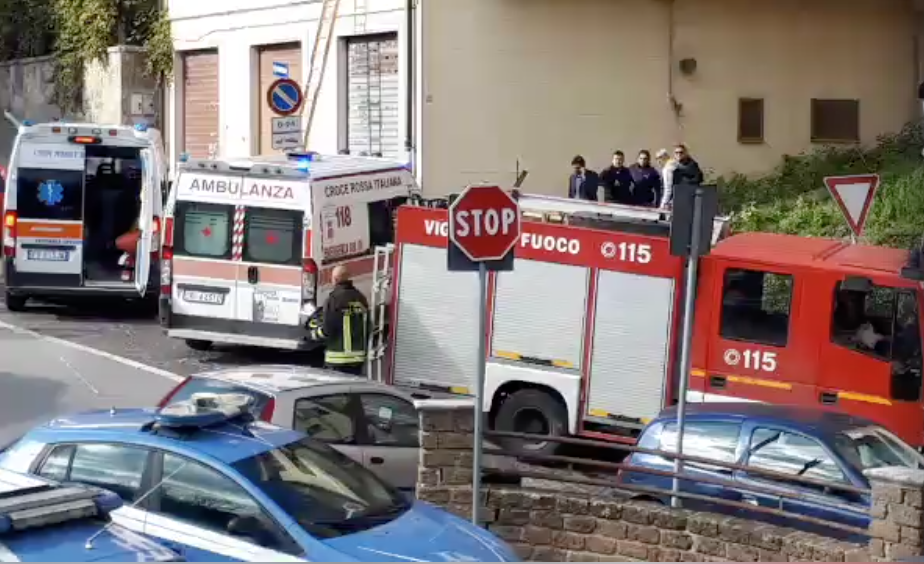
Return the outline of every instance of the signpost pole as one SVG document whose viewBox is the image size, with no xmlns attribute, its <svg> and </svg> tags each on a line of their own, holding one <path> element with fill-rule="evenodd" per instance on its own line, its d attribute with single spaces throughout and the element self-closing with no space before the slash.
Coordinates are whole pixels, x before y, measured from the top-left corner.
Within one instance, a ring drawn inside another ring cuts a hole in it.
<svg viewBox="0 0 924 564">
<path fill-rule="evenodd" d="M 480 526 L 482 452 L 483 448 L 483 421 L 484 389 L 486 354 L 487 281 L 487 265 L 482 260 L 479 264 L 479 289 L 478 348 L 474 418 L 473 479 L 472 522 L 475 526 Z"/>
<path fill-rule="evenodd" d="M 697 187 L 694 194 L 690 247 L 687 261 L 684 294 L 683 321 L 681 338 L 680 373 L 678 390 L 676 454 L 682 455 L 685 424 L 686 398 L 691 368 L 691 351 L 693 331 L 693 320 L 698 266 L 702 233 L 703 191 L 702 187 Z M 682 472 L 683 466 L 682 458 L 674 458 L 674 469 L 675 475 L 672 482 L 672 491 L 671 506 L 677 508 L 681 507 L 681 499 L 676 495 L 680 490 L 680 480 L 677 476 Z"/>
</svg>

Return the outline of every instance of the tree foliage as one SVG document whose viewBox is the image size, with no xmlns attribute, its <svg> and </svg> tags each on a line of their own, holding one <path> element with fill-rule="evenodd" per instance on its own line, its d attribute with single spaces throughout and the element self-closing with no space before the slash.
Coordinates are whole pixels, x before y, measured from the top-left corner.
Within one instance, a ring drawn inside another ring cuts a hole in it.
<svg viewBox="0 0 924 564">
<path fill-rule="evenodd" d="M 168 13 L 159 8 L 158 0 L 0 0 L 0 60 L 49 55 L 55 55 L 55 89 L 56 103 L 66 112 L 80 110 L 84 68 L 93 61 L 107 61 L 107 48 L 118 45 L 135 45 L 147 48 L 146 72 L 160 82 L 166 81 L 172 73 L 173 50 Z"/>
<path fill-rule="evenodd" d="M 924 173 L 924 127 L 919 123 L 908 124 L 900 133 L 882 136 L 874 146 L 866 149 L 825 147 L 808 154 L 784 157 L 780 165 L 770 174 L 751 178 L 739 175 L 718 179 L 720 202 L 723 212 L 731 214 L 735 231 L 765 231 L 814 236 L 848 237 L 849 230 L 834 202 L 824 187 L 823 178 L 827 176 L 868 173 L 880 173 L 881 183 L 863 236 L 869 243 L 900 247 L 906 247 L 920 242 L 924 229 Z"/>
</svg>

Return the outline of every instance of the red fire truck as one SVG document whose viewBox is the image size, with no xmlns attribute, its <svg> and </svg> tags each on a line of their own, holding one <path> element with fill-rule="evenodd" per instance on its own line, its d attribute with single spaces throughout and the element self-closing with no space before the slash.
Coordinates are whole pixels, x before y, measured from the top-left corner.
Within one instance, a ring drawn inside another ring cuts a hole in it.
<svg viewBox="0 0 924 564">
<path fill-rule="evenodd" d="M 659 211 L 525 194 L 519 198 L 525 221 L 513 271 L 490 274 L 484 408 L 494 429 L 541 434 L 577 435 L 632 443 L 648 420 L 676 400 L 684 261 L 669 254 L 669 217 Z M 726 219 L 715 220 L 713 252 L 700 260 L 689 400 L 765 402 L 807 405 L 844 411 L 878 421 L 915 446 L 924 446 L 924 404 L 922 400 L 920 311 L 924 310 L 924 279 L 919 250 L 912 251 L 852 244 L 835 240 L 764 233 L 727 234 Z M 469 395 L 476 371 L 478 276 L 446 270 L 447 210 L 408 206 L 398 211 L 396 245 L 378 251 L 395 257 L 377 257 L 378 306 L 390 300 L 388 342 L 373 349 L 372 376 L 396 385 Z M 530 445 L 537 451 L 552 452 L 556 445 L 547 442 Z"/>
</svg>

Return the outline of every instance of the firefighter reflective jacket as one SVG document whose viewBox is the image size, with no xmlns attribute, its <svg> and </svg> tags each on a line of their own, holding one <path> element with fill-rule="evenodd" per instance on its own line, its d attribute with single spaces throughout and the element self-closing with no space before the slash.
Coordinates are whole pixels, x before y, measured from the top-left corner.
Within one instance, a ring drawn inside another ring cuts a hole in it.
<svg viewBox="0 0 924 564">
<path fill-rule="evenodd" d="M 329 295 L 323 309 L 323 313 L 320 320 L 314 317 L 308 322 L 312 340 L 326 340 L 325 363 L 331 365 L 346 365 L 363 363 L 366 359 L 366 353 L 368 322 L 368 303 L 364 295 L 356 289 L 349 280 L 336 285 Z"/>
</svg>

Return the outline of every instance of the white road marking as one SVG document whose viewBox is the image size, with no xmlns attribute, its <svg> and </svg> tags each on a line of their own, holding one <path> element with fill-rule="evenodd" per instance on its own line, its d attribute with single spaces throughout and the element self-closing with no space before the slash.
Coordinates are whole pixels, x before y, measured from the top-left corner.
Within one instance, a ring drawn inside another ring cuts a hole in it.
<svg viewBox="0 0 924 564">
<path fill-rule="evenodd" d="M 98 349 L 70 341 L 42 334 L 35 331 L 0 321 L 0 328 L 4 328 L 18 334 L 26 335 L 60 345 L 91 354 L 120 363 L 124 365 L 154 374 L 178 383 L 183 381 L 185 378 L 172 372 L 148 365 Z"/>
<path fill-rule="evenodd" d="M 60 356 L 59 359 L 62 363 L 70 369 L 74 376 L 96 395 L 99 396 L 100 394 L 99 390 L 92 385 L 79 371 L 75 368 L 62 356 Z"/>
</svg>

